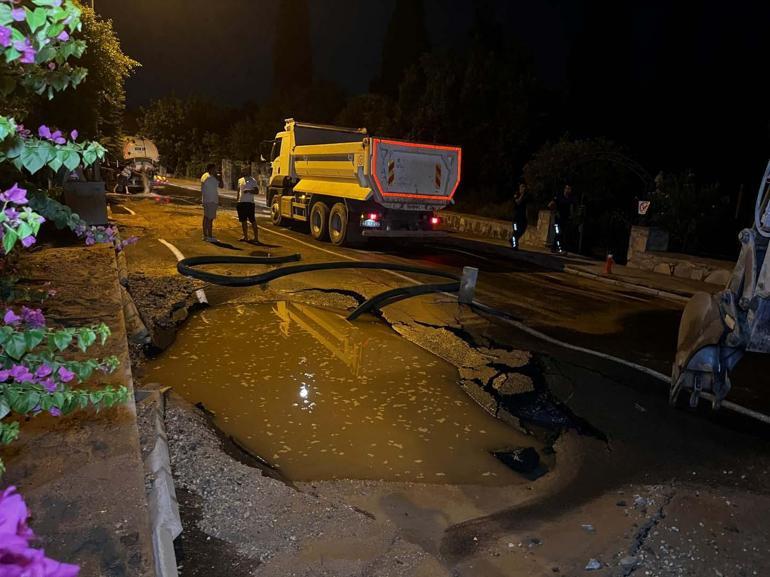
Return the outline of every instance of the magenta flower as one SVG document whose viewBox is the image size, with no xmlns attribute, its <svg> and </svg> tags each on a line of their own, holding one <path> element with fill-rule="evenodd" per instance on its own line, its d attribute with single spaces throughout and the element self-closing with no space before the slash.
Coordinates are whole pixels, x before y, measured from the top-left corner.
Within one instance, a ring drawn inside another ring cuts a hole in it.
<svg viewBox="0 0 770 577">
<path fill-rule="evenodd" d="M 7 208 L 4 212 L 8 220 L 13 224 L 15 224 L 19 216 L 19 212 L 14 209 L 15 208 Z"/>
<path fill-rule="evenodd" d="M 11 45 L 12 32 L 10 28 L 0 25 L 0 47 L 6 48 Z"/>
<path fill-rule="evenodd" d="M 49 409 L 49 413 L 51 416 L 58 417 L 62 415 L 62 413 L 60 409 L 56 407 L 53 407 Z"/>
<path fill-rule="evenodd" d="M 15 487 L 8 487 L 0 496 L 0 577 L 76 577 L 80 569 L 75 565 L 63 564 L 46 557 L 44 551 L 30 547 L 28 542 L 36 537 L 28 526 L 29 511 L 23 499 L 16 491 Z"/>
<path fill-rule="evenodd" d="M 28 248 L 34 244 L 35 244 L 36 240 L 35 236 L 30 235 L 21 239 L 21 243 L 24 248 Z"/>
<path fill-rule="evenodd" d="M 44 315 L 40 309 L 33 309 L 23 306 L 21 315 L 25 323 L 32 328 L 41 328 L 45 326 L 46 322 Z"/>
<path fill-rule="evenodd" d="M 42 379 L 52 374 L 53 370 L 50 366 L 46 364 L 41 364 L 35 372 L 35 377 Z"/>
<path fill-rule="evenodd" d="M 78 140 L 77 139 L 80 133 L 76 130 L 72 130 L 70 134 L 70 137 L 72 141 Z"/>
<path fill-rule="evenodd" d="M 20 316 L 16 315 L 12 309 L 6 309 L 6 311 L 3 320 L 5 325 L 15 325 L 19 324 L 21 320 L 22 320 Z"/>
<path fill-rule="evenodd" d="M 40 138 L 51 140 L 52 136 L 50 129 L 45 125 L 41 125 L 38 129 L 38 134 Z"/>
<path fill-rule="evenodd" d="M 18 184 L 14 184 L 11 188 L 0 194 L 0 202 L 11 202 L 18 205 L 22 205 L 28 202 L 26 195 L 26 190 L 19 187 Z"/>
<path fill-rule="evenodd" d="M 52 61 L 53 62 L 49 62 L 47 66 L 48 66 L 49 70 L 53 70 L 52 71 L 56 69 L 56 63 Z"/>
<path fill-rule="evenodd" d="M 14 21 L 19 22 L 23 22 L 26 18 L 26 14 L 24 8 L 17 8 L 12 10 L 11 15 Z"/>
<path fill-rule="evenodd" d="M 1 369 L 3 370 L 0 370 L 0 383 L 5 382 L 9 379 L 10 375 L 10 370 L 5 369 Z"/>
<path fill-rule="evenodd" d="M 4 542 L 7 538 L 12 536 L 27 540 L 34 538 L 34 535 L 27 525 L 27 520 L 29 516 L 29 512 L 23 499 L 16 491 L 16 487 L 10 486 L 4 490 L 0 496 L 0 539 Z"/>
<path fill-rule="evenodd" d="M 58 375 L 62 382 L 67 383 L 71 381 L 75 376 L 75 374 L 64 366 L 61 366 L 58 372 Z"/>
<path fill-rule="evenodd" d="M 66 30 L 60 33 L 57 37 L 58 40 L 62 42 L 67 42 L 70 38 L 70 37 Z"/>
<path fill-rule="evenodd" d="M 26 64 L 31 64 L 35 62 L 36 51 L 29 39 L 30 38 L 25 38 L 24 41 L 16 41 L 12 43 L 15 49 L 22 53 L 22 58 L 21 56 L 20 62 Z"/>
<path fill-rule="evenodd" d="M 20 383 L 25 382 L 29 382 L 34 381 L 34 376 L 26 366 L 22 365 L 13 365 L 10 370 L 9 375 L 14 378 L 14 380 Z"/>
<path fill-rule="evenodd" d="M 48 393 L 54 393 L 57 389 L 57 385 L 55 381 L 51 378 L 46 378 L 40 383 L 43 387 Z"/>
</svg>

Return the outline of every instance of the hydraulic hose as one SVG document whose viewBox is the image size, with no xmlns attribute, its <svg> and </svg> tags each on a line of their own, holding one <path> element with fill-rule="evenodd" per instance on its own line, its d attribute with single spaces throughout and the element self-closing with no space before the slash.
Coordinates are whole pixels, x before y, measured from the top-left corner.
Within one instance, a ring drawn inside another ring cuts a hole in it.
<svg viewBox="0 0 770 577">
<path fill-rule="evenodd" d="M 427 275 L 452 280 L 448 283 L 428 284 L 395 288 L 374 296 L 363 303 L 348 316 L 348 320 L 354 320 L 365 313 L 407 298 L 437 292 L 458 292 L 460 287 L 460 279 L 457 275 L 424 267 L 386 263 L 370 262 L 330 262 L 296 265 L 279 268 L 255 275 L 237 276 L 226 275 L 199 270 L 197 266 L 224 264 L 248 265 L 259 264 L 283 264 L 301 260 L 299 253 L 285 256 L 271 257 L 205 256 L 184 258 L 177 263 L 177 269 L 180 274 L 216 285 L 235 287 L 244 287 L 264 284 L 282 277 L 309 272 L 328 270 L 355 269 L 385 270 Z"/>
</svg>

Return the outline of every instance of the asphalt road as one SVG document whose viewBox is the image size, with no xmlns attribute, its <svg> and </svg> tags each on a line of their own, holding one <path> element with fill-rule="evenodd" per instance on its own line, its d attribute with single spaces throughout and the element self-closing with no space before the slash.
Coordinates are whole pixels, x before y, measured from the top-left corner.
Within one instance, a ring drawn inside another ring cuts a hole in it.
<svg viewBox="0 0 770 577">
<path fill-rule="evenodd" d="M 304 262 L 321 262 L 337 260 L 374 261 L 422 266 L 459 274 L 466 265 L 480 269 L 476 298 L 485 304 L 508 313 L 526 324 L 562 341 L 610 354 L 669 375 L 676 350 L 676 339 L 683 303 L 564 272 L 538 266 L 511 251 L 509 258 L 500 257 L 499 251 L 482 251 L 474 244 L 455 239 L 450 243 L 435 240 L 428 242 L 370 240 L 365 249 L 339 247 L 313 240 L 300 222 L 288 227 L 273 227 L 268 218 L 270 212 L 263 206 L 258 206 L 258 220 L 266 250 L 282 254 L 299 252 Z M 739 366 L 733 377 L 734 390 L 729 399 L 770 415 L 770 395 L 763 385 L 770 373 L 770 358 L 749 355 Z M 254 248 L 237 241 L 242 233 L 232 210 L 222 210 L 215 224 L 216 237 L 233 246 L 232 254 L 247 253 Z M 162 193 L 182 205 L 196 205 L 200 196 L 195 187 L 169 186 Z M 187 256 L 204 254 L 206 244 L 199 238 L 174 238 L 173 227 L 167 236 Z M 387 277 L 393 287 L 409 284 L 410 280 L 391 274 Z M 222 193 L 224 207 L 233 206 L 235 193 Z"/>
</svg>

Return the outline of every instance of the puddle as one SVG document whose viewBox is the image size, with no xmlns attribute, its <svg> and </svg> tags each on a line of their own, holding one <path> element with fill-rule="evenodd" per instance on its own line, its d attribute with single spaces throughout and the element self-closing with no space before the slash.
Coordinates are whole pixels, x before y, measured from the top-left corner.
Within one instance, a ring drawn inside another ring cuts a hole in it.
<svg viewBox="0 0 770 577">
<path fill-rule="evenodd" d="M 301 304 L 280 302 L 267 305 L 228 304 L 211 308 L 191 318 L 167 353 L 147 365 L 147 379 L 170 386 L 192 403 L 201 402 L 216 415 L 217 425 L 247 448 L 281 470 L 290 480 L 373 479 L 439 483 L 502 485 L 523 480 L 492 455 L 492 451 L 531 445 L 529 438 L 485 413 L 458 388 L 456 368 L 401 338 L 379 322 L 350 323 L 336 313 Z"/>
</svg>

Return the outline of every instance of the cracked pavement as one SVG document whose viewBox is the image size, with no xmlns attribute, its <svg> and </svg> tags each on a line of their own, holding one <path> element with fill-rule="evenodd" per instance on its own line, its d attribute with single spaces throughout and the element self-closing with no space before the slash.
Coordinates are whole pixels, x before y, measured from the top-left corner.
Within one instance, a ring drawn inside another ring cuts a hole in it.
<svg viewBox="0 0 770 577">
<path fill-rule="evenodd" d="M 487 411 L 530 437 L 546 473 L 533 480 L 522 477 L 520 484 L 495 488 L 347 480 L 297 484 L 305 497 L 349 506 L 358 522 L 381 527 L 372 542 L 403 544 L 403 553 L 387 553 L 389 545 L 372 549 L 348 543 L 347 554 L 319 546 L 312 538 L 291 544 L 292 553 L 274 564 L 264 559 L 253 566 L 255 575 L 326 575 L 315 561 L 333 556 L 339 575 L 384 563 L 394 567 L 407 549 L 416 564 L 405 565 L 405 574 L 469 576 L 582 575 L 592 560 L 599 566 L 590 573 L 603 576 L 630 575 L 762 575 L 770 572 L 770 560 L 764 550 L 770 539 L 770 530 L 764 522 L 770 512 L 770 454 L 767 431 L 728 415 L 695 414 L 669 408 L 664 387 L 629 369 L 540 342 L 491 319 L 478 316 L 444 295 L 430 295 L 398 303 L 383 310 L 382 317 L 398 334 L 458 367 L 458 384 Z M 589 346 L 667 371 L 680 305 L 629 291 L 511 261 L 494 261 L 486 257 L 475 262 L 480 268 L 479 298 L 558 338 Z M 303 263 L 349 259 L 420 264 L 455 272 L 470 258 L 430 247 L 376 245 L 369 252 L 331 247 L 296 231 L 266 226 L 261 237 L 270 247 L 237 245 L 237 224 L 225 210 L 217 221 L 217 234 L 241 251 L 226 250 L 199 241 L 199 208 L 124 199 L 137 214 L 114 214 L 125 235 L 139 234 L 144 240 L 126 250 L 130 272 L 153 278 L 158 287 L 176 278 L 174 256 L 155 239 L 164 237 L 188 256 L 203 254 L 302 254 Z M 379 271 L 350 271 L 342 273 L 312 273 L 246 289 L 204 286 L 211 306 L 225 303 L 258 304 L 284 299 L 348 311 L 362 299 L 410 282 L 402 276 Z M 199 499 L 197 528 L 211 533 L 214 515 L 225 524 L 229 485 L 205 491 L 191 480 L 201 471 L 185 474 L 188 463 L 174 474 Z M 245 565 L 256 558 L 244 545 L 246 537 L 286 543 L 293 528 L 278 524 L 269 538 L 230 529 L 213 535 L 234 544 Z M 271 504 L 268 499 L 252 505 L 267 515 Z M 198 459 L 195 446 L 185 445 L 189 461 Z M 235 466 L 224 457 L 215 464 L 226 471 Z M 244 267 L 238 274 L 253 274 L 259 267 Z M 142 299 L 136 301 L 144 316 Z M 226 266 L 211 269 L 226 273 Z"/>
</svg>

